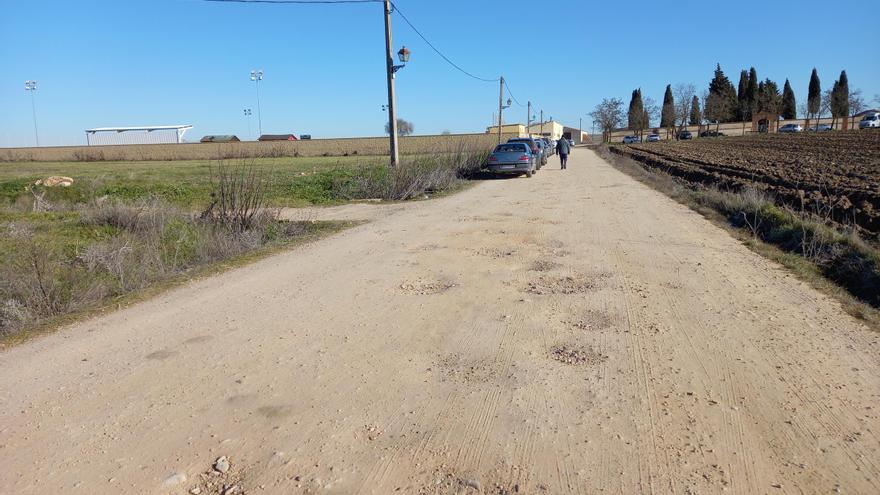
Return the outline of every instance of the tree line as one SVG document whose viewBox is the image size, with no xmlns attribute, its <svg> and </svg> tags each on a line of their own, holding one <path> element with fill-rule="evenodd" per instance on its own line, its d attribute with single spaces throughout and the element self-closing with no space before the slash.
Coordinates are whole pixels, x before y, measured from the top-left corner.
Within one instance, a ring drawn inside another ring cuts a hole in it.
<svg viewBox="0 0 880 495">
<path fill-rule="evenodd" d="M 657 105 L 651 97 L 643 97 L 641 87 L 632 91 L 628 110 L 624 113 L 624 102 L 619 98 L 604 98 L 589 115 L 602 130 L 604 140 L 610 140 L 611 133 L 625 123 L 628 129 L 640 135 L 654 122 L 667 131 L 667 138 L 671 130 L 676 136 L 689 125 L 716 125 L 716 132 L 721 123 L 742 122 L 745 130 L 745 123 L 752 120 L 754 115 L 765 112 L 788 120 L 797 118 L 799 112 L 806 119 L 816 119 L 831 113 L 834 126 L 838 119 L 853 116 L 867 108 L 861 90 L 850 91 L 846 70 L 842 72 L 831 88 L 823 92 L 817 70 L 813 69 L 810 78 L 807 100 L 799 106 L 789 81 L 785 80 L 781 92 L 778 84 L 769 78 L 760 79 L 755 68 L 742 70 L 736 88 L 721 68 L 719 63 L 716 67 L 707 89 L 699 97 L 694 84 L 679 84 L 666 86 L 662 105 Z"/>
</svg>

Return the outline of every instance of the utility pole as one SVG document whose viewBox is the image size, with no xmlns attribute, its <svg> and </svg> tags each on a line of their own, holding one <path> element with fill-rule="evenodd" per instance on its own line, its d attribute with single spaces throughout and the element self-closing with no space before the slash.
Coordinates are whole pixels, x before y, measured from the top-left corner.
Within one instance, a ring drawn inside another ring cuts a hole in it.
<svg viewBox="0 0 880 495">
<path fill-rule="evenodd" d="M 391 20 L 392 8 L 390 0 L 384 0 L 385 39 L 386 45 L 386 69 L 388 92 L 388 109 L 389 123 L 390 145 L 390 167 L 397 167 L 399 160 L 398 137 L 398 127 L 396 109 L 396 99 L 394 79 L 394 65 L 392 49 L 392 37 Z"/>
<path fill-rule="evenodd" d="M 527 128 L 526 130 L 529 135 L 531 134 L 530 130 L 531 122 L 531 102 L 529 101 L 527 105 L 528 114 L 527 115 Z"/>
<path fill-rule="evenodd" d="M 500 78 L 499 109 L 498 120 L 498 144 L 502 144 L 502 131 L 503 119 L 502 115 L 503 109 L 504 83 L 504 79 L 502 75 Z"/>
<path fill-rule="evenodd" d="M 540 113 L 540 132 L 542 137 L 543 137 L 544 125 L 543 110 L 541 110 Z"/>
<path fill-rule="evenodd" d="M 264 78 L 264 73 L 262 69 L 256 71 L 252 70 L 250 74 L 250 80 L 255 82 L 256 87 L 256 91 L 258 111 L 258 127 L 260 135 L 262 137 L 261 116 L 261 108 L 259 86 L 260 81 Z"/>
<path fill-rule="evenodd" d="M 581 144 L 583 135 L 583 128 L 582 121 L 582 117 L 580 117 L 579 120 L 579 130 L 580 134 L 579 135 L 578 144 Z"/>
</svg>

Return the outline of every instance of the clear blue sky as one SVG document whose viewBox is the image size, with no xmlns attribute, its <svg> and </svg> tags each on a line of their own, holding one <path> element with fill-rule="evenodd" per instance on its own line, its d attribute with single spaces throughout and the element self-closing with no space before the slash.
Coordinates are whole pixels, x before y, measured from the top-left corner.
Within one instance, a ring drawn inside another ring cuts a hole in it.
<svg viewBox="0 0 880 495">
<path fill-rule="evenodd" d="M 243 108 L 254 108 L 254 134 L 257 126 L 255 88 L 248 78 L 249 70 L 263 68 L 262 117 L 264 133 L 309 133 L 316 137 L 382 135 L 385 115 L 384 43 L 381 4 L 349 5 L 252 5 L 207 3 L 195 0 L 0 0 L 0 147 L 33 145 L 34 141 L 30 99 L 22 84 L 27 79 L 39 80 L 36 101 L 41 145 L 84 144 L 83 130 L 90 127 L 177 124 L 194 124 L 190 141 L 207 134 L 248 134 Z M 519 0 L 396 0 L 402 11 L 434 44 L 465 69 L 484 77 L 506 76 L 516 99 L 532 101 L 549 116 L 573 126 L 604 96 L 627 98 L 636 86 L 660 102 L 666 83 L 694 82 L 701 93 L 718 61 L 736 85 L 740 69 L 755 66 L 760 78 L 770 77 L 780 84 L 789 77 L 799 102 L 804 98 L 811 68 L 818 68 L 824 89 L 845 69 L 852 88 L 861 88 L 869 101 L 880 91 L 879 0 L 741 0 L 737 2 L 678 1 L 641 3 L 576 0 L 550 3 Z M 484 131 L 497 107 L 498 85 L 472 80 L 451 68 L 425 45 L 399 17 L 394 18 L 394 44 L 412 49 L 412 61 L 397 79 L 399 115 L 415 123 L 416 134 Z M 505 121 L 525 121 L 526 110 L 515 106 Z"/>
</svg>

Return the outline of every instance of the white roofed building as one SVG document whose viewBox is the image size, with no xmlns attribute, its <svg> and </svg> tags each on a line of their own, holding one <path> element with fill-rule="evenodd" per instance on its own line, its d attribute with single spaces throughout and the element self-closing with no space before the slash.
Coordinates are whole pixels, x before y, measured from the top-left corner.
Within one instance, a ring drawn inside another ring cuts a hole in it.
<svg viewBox="0 0 880 495">
<path fill-rule="evenodd" d="M 192 129 L 192 125 L 172 125 L 168 126 L 117 127 L 94 128 L 85 130 L 88 146 L 103 145 L 157 144 L 178 144 L 183 142 L 183 136 L 188 130 Z"/>
</svg>

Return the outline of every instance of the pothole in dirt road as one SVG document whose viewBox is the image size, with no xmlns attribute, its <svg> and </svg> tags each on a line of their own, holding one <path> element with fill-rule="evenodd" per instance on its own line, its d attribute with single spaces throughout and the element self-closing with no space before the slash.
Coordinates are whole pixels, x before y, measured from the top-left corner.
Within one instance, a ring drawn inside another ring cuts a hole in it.
<svg viewBox="0 0 880 495">
<path fill-rule="evenodd" d="M 558 268 L 562 266 L 562 265 L 556 262 L 548 260 L 541 259 L 533 262 L 529 268 L 529 271 L 544 272 L 548 272 Z"/>
<path fill-rule="evenodd" d="M 498 248 L 484 247 L 479 249 L 475 250 L 475 253 L 480 256 L 488 257 L 494 259 L 503 259 L 511 257 L 517 254 L 517 252 L 515 249 L 505 248 Z"/>
<path fill-rule="evenodd" d="M 443 293 L 458 285 L 450 281 L 436 280 L 421 280 L 403 282 L 399 287 L 400 291 L 406 294 L 415 295 L 434 295 Z"/>
<path fill-rule="evenodd" d="M 538 295 L 556 295 L 560 294 L 567 295 L 587 293 L 600 288 L 609 275 L 603 272 L 588 274 L 576 274 L 558 277 L 552 276 L 542 276 L 528 283 L 525 289 L 525 292 Z"/>
<path fill-rule="evenodd" d="M 551 349 L 550 355 L 552 359 L 567 364 L 577 366 L 594 366 L 600 364 L 605 361 L 608 357 L 596 352 L 592 348 L 588 347 L 572 345 L 557 345 Z"/>
<path fill-rule="evenodd" d="M 579 317 L 573 319 L 568 322 L 571 327 L 575 329 L 591 331 L 602 330 L 609 328 L 613 325 L 613 321 L 611 317 L 607 312 L 599 310 L 588 310 Z"/>
<path fill-rule="evenodd" d="M 467 473 L 456 473 L 444 467 L 433 472 L 428 480 L 416 493 L 420 495 L 473 495 L 477 494 L 498 495 L 516 495 L 524 492 L 518 484 L 511 485 L 502 483 L 484 482 L 480 480 L 478 476 Z"/>
<path fill-rule="evenodd" d="M 439 373 L 441 381 L 448 381 L 460 383 L 486 383 L 496 378 L 498 374 L 497 370 L 493 367 L 491 362 L 465 359 L 460 354 L 451 354 L 442 357 L 437 361 L 432 369 Z"/>
<path fill-rule="evenodd" d="M 145 356 L 147 359 L 154 360 L 165 360 L 175 356 L 179 353 L 178 352 L 165 349 L 155 351 Z"/>
</svg>

